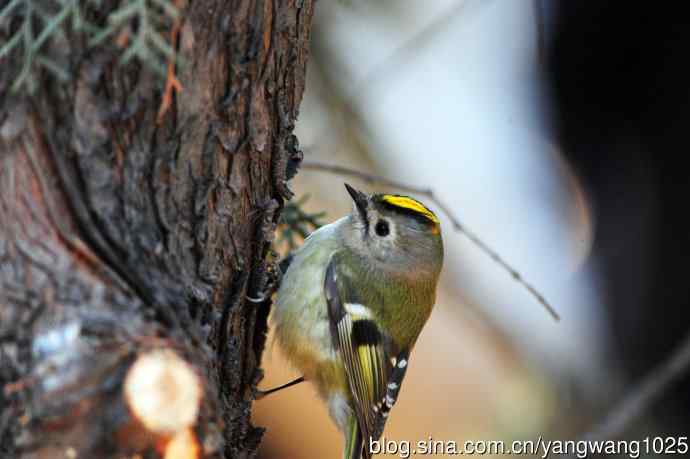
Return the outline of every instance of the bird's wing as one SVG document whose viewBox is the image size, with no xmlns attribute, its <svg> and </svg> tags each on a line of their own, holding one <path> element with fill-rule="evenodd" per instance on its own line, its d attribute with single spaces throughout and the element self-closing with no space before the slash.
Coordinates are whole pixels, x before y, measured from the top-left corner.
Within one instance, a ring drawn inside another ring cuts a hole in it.
<svg viewBox="0 0 690 459">
<path fill-rule="evenodd" d="M 325 279 L 325 293 L 327 302 L 331 333 L 334 345 L 342 359 L 346 372 L 352 396 L 356 418 L 364 445 L 364 457 L 370 458 L 368 449 L 369 439 L 378 440 L 382 433 L 389 413 L 395 401 L 407 367 L 409 350 L 398 350 L 391 340 L 372 318 L 371 305 L 363 305 L 355 300 L 362 297 L 356 290 L 357 286 L 338 269 L 336 257 L 333 257 L 327 269 Z"/>
</svg>

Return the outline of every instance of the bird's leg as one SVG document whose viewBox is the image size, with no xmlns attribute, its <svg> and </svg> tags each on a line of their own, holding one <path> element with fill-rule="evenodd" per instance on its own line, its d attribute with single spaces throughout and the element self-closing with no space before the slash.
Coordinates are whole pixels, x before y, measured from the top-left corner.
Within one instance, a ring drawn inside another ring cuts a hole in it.
<svg viewBox="0 0 690 459">
<path fill-rule="evenodd" d="M 263 293 L 259 293 L 255 298 L 249 295 L 246 296 L 247 301 L 258 304 L 263 303 L 275 293 L 279 289 L 282 279 L 294 257 L 294 253 L 290 253 L 276 264 L 271 272 L 271 279 L 265 288 Z"/>
<path fill-rule="evenodd" d="M 302 375 L 294 380 L 280 386 L 264 391 L 257 389 L 255 396 L 255 400 L 260 400 L 268 395 L 290 387 L 305 381 L 305 379 Z"/>
</svg>

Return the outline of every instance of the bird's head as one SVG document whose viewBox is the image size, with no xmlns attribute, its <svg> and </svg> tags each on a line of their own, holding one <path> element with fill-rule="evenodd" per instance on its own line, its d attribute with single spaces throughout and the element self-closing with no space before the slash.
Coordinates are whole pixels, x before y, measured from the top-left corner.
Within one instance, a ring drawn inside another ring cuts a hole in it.
<svg viewBox="0 0 690 459">
<path fill-rule="evenodd" d="M 367 194 L 357 190 L 349 185 L 344 184 L 354 203 L 353 210 L 349 220 L 351 230 L 346 240 L 347 245 L 367 259 L 372 258 L 379 264 L 389 270 L 402 272 L 439 275 L 443 260 L 443 247 L 440 224 L 435 214 L 419 201 L 407 196 L 391 194 Z"/>
</svg>

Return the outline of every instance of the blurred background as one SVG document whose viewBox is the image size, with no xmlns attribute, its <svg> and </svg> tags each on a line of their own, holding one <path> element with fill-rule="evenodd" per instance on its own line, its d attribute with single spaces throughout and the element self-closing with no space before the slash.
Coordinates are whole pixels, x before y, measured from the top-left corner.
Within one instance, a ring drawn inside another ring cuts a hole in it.
<svg viewBox="0 0 690 459">
<path fill-rule="evenodd" d="M 298 197 L 310 197 L 300 207 L 307 213 L 327 212 L 321 222 L 329 222 L 350 211 L 351 203 L 342 182 L 369 191 L 396 191 L 318 169 L 320 164 L 339 165 L 410 185 L 431 188 L 463 223 L 497 251 L 551 302 L 563 318 L 557 324 L 512 277 L 453 228 L 447 216 L 428 197 L 416 195 L 440 215 L 446 244 L 446 260 L 436 308 L 415 349 L 403 389 L 383 436 L 393 440 L 501 440 L 548 438 L 575 439 L 591 428 L 681 343 L 689 325 L 690 284 L 684 279 L 690 241 L 684 215 L 689 192 L 685 163 L 689 72 L 683 62 L 687 55 L 688 30 L 673 7 L 638 6 L 620 1 L 586 2 L 467 0 L 355 0 L 318 3 L 307 86 L 297 133 L 305 153 L 305 165 L 291 184 Z M 311 385 L 305 383 L 254 403 L 254 423 L 267 428 L 261 458 L 339 457 L 343 441 Z M 622 438 L 642 440 L 645 436 L 689 434 L 690 383 L 681 380 L 672 385 L 644 416 L 626 427 Z M 264 354 L 264 388 L 274 387 L 298 376 L 274 344 Z"/>
</svg>

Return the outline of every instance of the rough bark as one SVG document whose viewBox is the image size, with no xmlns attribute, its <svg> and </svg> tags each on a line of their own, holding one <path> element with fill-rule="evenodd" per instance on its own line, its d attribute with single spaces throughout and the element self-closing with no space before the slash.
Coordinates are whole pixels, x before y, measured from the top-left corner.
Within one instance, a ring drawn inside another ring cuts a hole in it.
<svg viewBox="0 0 690 459">
<path fill-rule="evenodd" d="M 6 61 L 0 68 L 0 457 L 129 457 L 137 453 L 163 455 L 177 432 L 148 430 L 136 416 L 122 390 L 132 364 L 161 347 L 182 358 L 201 379 L 203 396 L 199 413 L 190 431 L 202 457 L 250 457 L 255 455 L 263 431 L 251 425 L 249 418 L 264 342 L 270 299 L 252 303 L 247 298 L 267 298 L 277 275 L 270 247 L 283 202 L 291 196 L 286 184 L 301 159 L 293 129 L 304 87 L 313 1 L 194 0 L 183 6 L 175 43 L 181 63 L 175 71 L 183 88 L 158 120 L 165 82 L 140 63 L 118 64 L 118 52 L 90 51 L 78 40 L 49 46 L 66 46 L 73 78 L 65 84 L 45 74 L 35 95 L 13 95 L 9 90 L 12 73 Z M 117 1 L 104 2 L 103 11 L 114 8 Z"/>
</svg>

